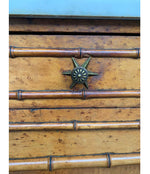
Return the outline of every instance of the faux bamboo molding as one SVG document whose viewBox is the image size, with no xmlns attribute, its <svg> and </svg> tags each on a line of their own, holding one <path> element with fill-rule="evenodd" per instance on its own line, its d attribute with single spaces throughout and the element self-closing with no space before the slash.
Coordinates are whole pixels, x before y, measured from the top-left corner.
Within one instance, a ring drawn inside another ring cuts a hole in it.
<svg viewBox="0 0 150 174">
<path fill-rule="evenodd" d="M 132 58 L 139 58 L 140 56 L 140 48 L 132 49 L 93 49 L 75 48 L 27 48 L 10 46 L 9 49 L 9 57 L 13 58 L 18 57 L 74 57 L 78 58 L 89 57 L 107 57 Z"/>
<path fill-rule="evenodd" d="M 60 156 L 62 157 L 56 156 L 52 156 L 40 158 L 20 159 L 10 159 L 9 162 L 9 170 L 10 172 L 17 171 L 26 171 L 43 170 L 50 171 L 58 169 L 74 168 L 93 167 L 105 167 L 109 168 L 111 167 L 123 165 L 127 165 L 140 164 L 140 153 L 120 154 L 107 153 L 105 154 L 90 155 L 70 156 Z"/>
<path fill-rule="evenodd" d="M 68 91 L 61 90 L 57 91 L 51 90 L 43 91 L 45 90 L 37 91 L 22 91 L 24 90 L 10 91 L 9 94 L 9 99 L 21 100 L 24 99 L 65 99 L 69 98 L 78 99 L 82 99 L 99 98 L 123 98 L 136 97 L 140 97 L 140 90 L 103 90 L 87 90 L 86 92 L 84 88 L 83 90 L 79 91 L 72 91 L 68 90 Z"/>
<path fill-rule="evenodd" d="M 135 129 L 139 129 L 140 127 L 140 122 L 139 120 L 133 121 L 127 121 L 109 122 L 110 121 L 104 122 L 88 122 L 73 120 L 75 121 L 69 122 L 58 122 L 36 123 L 10 123 L 9 126 L 9 131 L 19 131 L 36 130 L 76 130 L 85 130 L 102 129 L 131 129 L 129 128 Z"/>
</svg>

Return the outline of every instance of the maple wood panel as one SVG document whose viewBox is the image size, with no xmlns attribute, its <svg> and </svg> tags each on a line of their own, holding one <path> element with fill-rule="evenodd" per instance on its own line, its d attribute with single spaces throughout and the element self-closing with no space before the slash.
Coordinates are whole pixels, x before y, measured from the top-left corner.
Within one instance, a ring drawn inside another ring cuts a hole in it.
<svg viewBox="0 0 150 174">
<path fill-rule="evenodd" d="M 67 109 L 10 109 L 9 112 L 9 121 L 12 122 L 54 122 L 75 120 L 84 121 L 121 121 L 136 120 L 140 119 L 140 108 L 110 108 L 106 109 L 102 108 L 83 108 L 73 109 L 69 109 L 65 108 Z"/>
<path fill-rule="evenodd" d="M 70 76 L 66 76 L 62 74 L 65 71 L 74 69 L 73 64 L 71 59 L 60 58 L 62 59 L 57 58 L 53 59 L 54 58 L 19 58 L 17 59 L 10 59 L 10 66 L 9 70 L 10 86 L 9 85 L 10 90 L 15 90 L 19 89 L 28 90 L 60 90 L 62 89 L 69 90 L 72 83 L 72 80 Z M 89 89 L 139 89 L 140 87 L 140 79 L 139 81 L 140 73 L 140 60 L 130 59 L 109 59 L 111 58 L 95 59 L 93 58 L 90 63 L 87 69 L 90 71 L 98 73 L 98 76 L 89 77 L 88 80 Z M 75 89 L 82 89 L 84 85 L 76 85 Z M 81 65 L 86 59 L 78 60 L 78 63 Z"/>
<path fill-rule="evenodd" d="M 128 130 L 108 130 L 78 131 L 20 131 L 10 132 L 9 141 L 9 150 L 10 158 L 36 157 L 40 156 L 57 155 L 72 155 L 93 154 L 109 152 L 121 153 L 140 152 L 140 138 L 139 134 L 140 134 L 139 130 L 130 129 Z"/>
<path fill-rule="evenodd" d="M 120 166 L 109 168 L 86 168 L 70 169 L 64 169 L 53 171 L 34 171 L 14 172 L 10 172 L 10 174 L 63 174 L 61 173 L 66 174 L 71 174 L 69 173 L 76 174 L 88 174 L 86 173 L 92 174 L 90 173 L 99 174 L 105 174 L 103 173 L 110 174 L 114 174 L 118 173 L 125 174 L 140 174 L 140 166 L 138 165 L 128 165 L 126 166 Z"/>
<path fill-rule="evenodd" d="M 33 34 L 25 35 L 18 35 L 20 34 L 14 35 L 13 34 L 9 36 L 9 42 L 11 46 L 22 47 L 39 47 L 65 48 L 76 48 L 83 47 L 81 48 L 100 49 L 130 49 L 139 48 L 140 46 L 140 37 L 138 36 L 114 36 L 110 35 L 106 36 L 102 35 L 95 36 L 95 35 L 50 35 L 31 35 Z"/>
<path fill-rule="evenodd" d="M 131 49 L 140 48 L 140 32 L 139 21 L 107 20 L 90 20 L 50 19 L 10 19 L 10 45 L 18 47 L 26 47 L 65 48 L 74 48 L 101 49 Z M 38 157 L 52 155 L 73 155 L 92 154 L 109 152 L 124 153 L 140 152 L 140 131 L 137 129 L 126 129 L 124 130 L 93 130 L 87 131 L 83 130 L 79 131 L 12 131 L 9 135 L 9 146 L 10 158 L 23 158 Z M 104 98 L 102 99 L 90 99 L 86 100 L 78 99 L 44 99 L 22 100 L 18 101 L 14 100 L 10 100 L 9 122 L 54 122 L 75 120 L 84 121 L 131 121 L 140 119 L 140 98 Z M 37 57 L 19 57 L 14 59 L 9 58 L 9 71 L 10 90 L 16 90 L 20 89 L 27 90 L 50 90 L 54 89 L 61 90 L 68 90 L 71 83 L 71 77 L 62 75 L 63 71 L 74 69 L 71 58 Z M 116 89 L 121 90 L 140 89 L 140 59 L 126 58 L 101 58 L 92 58 L 87 70 L 99 73 L 98 77 L 89 77 L 88 82 L 90 90 L 105 89 Z M 94 168 L 62 169 L 50 172 L 44 171 L 10 172 L 10 174 L 90 174 L 140 174 L 140 165 L 128 165 L 109 168 Z M 82 64 L 87 58 L 76 59 L 79 64 Z M 76 85 L 75 90 L 79 90 L 84 87 L 81 85 Z"/>
<path fill-rule="evenodd" d="M 90 99 L 86 100 L 80 99 L 42 99 L 24 100 L 19 100 L 21 101 L 14 100 L 10 100 L 9 103 L 9 107 L 12 108 L 50 108 L 76 108 L 76 107 L 80 108 L 89 107 L 104 107 L 108 108 L 117 107 L 140 107 L 140 99 L 138 98 L 109 98 L 105 99 Z"/>
</svg>

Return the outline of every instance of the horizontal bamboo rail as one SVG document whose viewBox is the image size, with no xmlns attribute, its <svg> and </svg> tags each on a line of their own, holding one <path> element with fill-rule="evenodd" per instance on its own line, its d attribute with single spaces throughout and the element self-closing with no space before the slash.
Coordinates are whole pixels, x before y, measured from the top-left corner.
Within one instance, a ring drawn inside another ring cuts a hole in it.
<svg viewBox="0 0 150 174">
<path fill-rule="evenodd" d="M 133 128 L 131 129 L 136 129 L 140 128 L 140 122 L 139 120 L 133 121 L 127 121 L 109 122 L 91 122 L 77 121 L 75 120 L 71 122 L 57 122 L 39 123 L 10 123 L 9 126 L 9 131 L 19 131 L 36 130 L 86 130 L 103 129 L 128 129 Z"/>
<path fill-rule="evenodd" d="M 139 58 L 140 56 L 140 48 L 130 49 L 93 49 L 75 48 L 27 48 L 10 46 L 9 51 L 9 57 L 13 58 L 18 57 L 74 57 L 79 58 L 92 56 L 90 57 L 107 57 L 132 58 Z"/>
<path fill-rule="evenodd" d="M 85 91 L 84 89 L 80 91 L 72 91 L 68 90 L 64 91 L 63 90 L 55 91 L 51 90 L 45 91 L 22 91 L 24 90 L 10 91 L 9 94 L 9 99 L 14 99 L 18 100 L 25 99 L 65 99 L 69 98 L 80 99 L 99 98 L 123 98 L 136 97 L 140 97 L 140 90 L 103 90 L 89 90 Z"/>
<path fill-rule="evenodd" d="M 64 156 L 60 157 L 56 156 L 52 156 L 43 158 L 20 159 L 10 159 L 9 162 L 9 170 L 10 172 L 17 171 L 28 171 L 43 170 L 50 171 L 58 169 L 74 168 L 93 167 L 105 167 L 109 168 L 111 167 L 123 165 L 127 165 L 140 164 L 140 153 L 121 154 L 117 154 L 107 153 L 107 154 L 92 155 L 72 156 Z"/>
</svg>

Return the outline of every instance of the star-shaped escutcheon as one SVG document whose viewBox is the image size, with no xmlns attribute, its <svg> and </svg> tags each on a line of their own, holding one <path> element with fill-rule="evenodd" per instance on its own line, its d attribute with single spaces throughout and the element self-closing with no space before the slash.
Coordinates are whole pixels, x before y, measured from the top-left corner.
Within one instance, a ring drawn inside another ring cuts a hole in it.
<svg viewBox="0 0 150 174">
<path fill-rule="evenodd" d="M 63 72 L 63 75 L 70 75 L 72 79 L 73 82 L 72 83 L 70 87 L 71 89 L 77 84 L 84 84 L 86 88 L 88 88 L 88 84 L 87 82 L 88 76 L 96 76 L 99 74 L 94 72 L 89 71 L 86 69 L 91 59 L 90 56 L 81 66 L 78 64 L 74 58 L 72 58 L 72 60 L 74 64 L 74 68 L 71 72 L 71 70 Z"/>
</svg>

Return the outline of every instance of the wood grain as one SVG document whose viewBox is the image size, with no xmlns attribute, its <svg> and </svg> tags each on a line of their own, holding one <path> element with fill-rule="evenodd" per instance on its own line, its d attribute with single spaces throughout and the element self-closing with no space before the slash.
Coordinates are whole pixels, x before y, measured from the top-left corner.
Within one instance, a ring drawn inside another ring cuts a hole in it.
<svg viewBox="0 0 150 174">
<path fill-rule="evenodd" d="M 132 49 L 140 47 L 140 37 L 138 36 L 140 32 L 140 21 L 102 20 L 74 20 L 52 19 L 21 19 L 10 19 L 10 45 L 14 45 L 20 47 L 25 47 L 70 48 L 81 47 L 89 49 Z M 80 133 L 71 131 L 57 131 L 45 132 L 36 131 L 10 132 L 10 157 L 31 157 L 47 155 L 65 155 L 89 153 L 113 152 L 140 152 L 140 134 L 138 130 L 126 130 L 112 131 L 106 130 L 104 131 L 81 131 Z M 10 121 L 23 122 L 30 122 L 65 121 L 75 120 L 88 121 L 120 121 L 140 119 L 140 105 L 140 100 L 131 98 L 124 99 L 93 99 L 89 102 L 84 100 L 54 100 L 10 101 L 10 108 L 17 108 L 15 109 L 10 109 Z M 10 60 L 10 90 L 24 89 L 29 90 L 39 90 L 64 89 L 68 89 L 72 80 L 67 77 L 63 77 L 61 73 L 73 67 L 71 60 L 64 58 L 60 61 L 59 59 L 50 57 L 45 59 L 42 57 L 36 58 L 24 57 L 18 59 Z M 88 69 L 92 71 L 98 70 L 99 75 L 97 80 L 95 76 L 89 79 L 89 89 L 140 89 L 140 60 L 134 60 L 119 58 L 116 60 L 112 58 L 101 58 L 100 61 L 95 57 L 90 63 Z M 124 166 L 114 167 L 109 169 L 105 168 L 63 169 L 50 172 L 46 171 L 18 172 L 10 172 L 10 174 L 71 174 L 91 174 L 89 173 L 98 174 L 139 174 L 140 170 L 139 165 Z M 79 85 L 74 90 L 78 90 L 84 87 Z M 86 59 L 77 60 L 80 64 Z M 123 36 L 126 32 L 131 34 L 130 35 Z M 64 33 L 70 35 L 61 35 Z M 16 31 L 17 35 L 13 35 Z M 55 33 L 59 35 L 52 35 Z M 116 33 L 116 37 L 114 34 L 111 33 Z M 93 33 L 94 35 L 89 35 Z M 100 35 L 104 33 L 105 35 Z"/>
<path fill-rule="evenodd" d="M 9 37 L 9 41 L 10 45 L 13 45 L 17 47 L 38 47 L 57 48 L 78 48 L 83 47 L 81 48 L 98 49 L 131 49 L 140 48 L 140 37 L 138 36 L 117 36 L 107 35 L 109 36 L 100 35 L 96 36 L 92 35 L 85 35 L 87 36 L 81 35 L 31 35 L 33 34 L 26 35 L 22 35 L 16 34 L 18 35 L 10 35 Z"/>
<path fill-rule="evenodd" d="M 19 100 L 21 101 L 13 100 L 9 100 L 9 107 L 12 108 L 30 108 L 28 109 L 37 108 L 75 108 L 94 107 L 106 108 L 119 107 L 128 107 L 132 108 L 134 107 L 139 108 L 140 106 L 140 99 L 138 98 L 109 98 L 105 99 L 92 99 L 88 100 L 74 99 L 45 99 L 39 100 L 41 99 L 35 100 Z"/>
<path fill-rule="evenodd" d="M 63 75 L 62 74 L 63 71 L 72 70 L 73 68 L 72 60 L 67 59 L 63 58 L 61 60 L 58 58 L 52 59 L 54 58 L 41 59 L 43 58 L 31 58 L 29 59 L 22 58 L 10 60 L 10 70 L 9 68 L 10 76 L 10 90 L 23 89 L 31 90 L 60 89 L 69 89 L 71 82 L 71 78 Z M 116 59 L 104 58 L 100 59 L 92 59 L 87 69 L 98 73 L 100 75 L 88 78 L 89 89 L 139 89 L 140 82 L 139 78 L 140 70 L 140 60 L 128 59 Z M 78 47 L 82 46 L 90 48 L 90 47 L 109 48 L 134 48 L 139 46 L 139 37 L 131 37 L 133 38 L 125 37 L 118 37 L 114 36 L 110 37 L 106 36 L 71 36 L 34 36 L 27 35 L 26 37 L 23 35 L 10 35 L 10 44 L 14 44 L 17 46 L 39 46 L 39 44 L 43 46 L 49 46 L 62 47 L 62 45 L 65 47 Z M 80 65 L 87 59 L 77 60 Z M 75 89 L 80 89 L 84 86 L 78 84 Z M 29 41 L 32 40 L 32 42 Z"/>
<path fill-rule="evenodd" d="M 78 32 L 87 33 L 91 32 L 92 33 L 140 33 L 140 21 L 138 20 L 105 20 L 77 19 L 73 19 L 75 20 L 69 19 L 53 19 L 27 18 L 10 18 L 9 21 L 9 31 L 12 32 L 59 32 L 63 32 L 67 33 L 74 32 L 74 33 Z"/>
<path fill-rule="evenodd" d="M 57 108 L 59 109 L 37 109 L 31 108 L 33 109 L 10 109 L 9 112 L 9 121 L 12 122 L 49 122 L 68 121 L 72 120 L 89 121 L 122 121 L 135 120 L 139 120 L 140 118 L 140 108 L 107 108 L 109 109 L 101 108 L 77 108 L 71 109 L 67 108 L 63 109 Z"/>
<path fill-rule="evenodd" d="M 60 89 L 60 87 L 63 89 L 69 89 L 71 82 L 71 78 L 62 75 L 62 72 L 73 68 L 72 61 L 68 59 L 62 58 L 61 60 L 57 58 L 53 59 L 53 58 L 44 59 L 38 58 L 31 58 L 29 59 L 21 58 L 19 59 L 10 60 L 10 90 L 23 89 L 32 90 Z M 65 36 L 61 35 L 57 36 L 43 35 L 10 35 L 10 44 L 18 46 L 25 46 L 23 45 L 34 47 L 41 46 L 48 47 L 62 47 L 62 45 L 67 48 L 75 47 L 94 48 L 105 48 L 120 49 L 118 48 L 129 49 L 139 47 L 139 37 L 135 36 L 130 37 L 126 36 L 72 36 Z M 99 59 L 94 58 L 90 63 L 88 69 L 99 73 L 99 76 L 95 77 L 90 77 L 88 82 L 89 86 L 89 89 L 139 89 L 140 85 L 139 79 L 140 67 L 140 60 L 122 59 L 109 59 L 111 58 Z M 49 107 L 76 107 L 80 106 L 85 107 L 91 106 L 96 107 L 129 107 L 135 107 L 139 106 L 139 99 L 131 99 L 107 100 L 101 99 L 103 100 L 93 100 L 91 104 L 85 101 L 75 100 L 77 101 L 69 100 L 54 100 L 48 100 L 36 101 L 10 102 L 10 108 L 23 107 L 35 108 L 42 107 L 46 108 Z M 78 90 L 84 87 L 82 85 L 77 85 L 74 89 Z M 83 59 L 78 62 L 81 64 L 86 60 Z"/>
<path fill-rule="evenodd" d="M 110 174 L 114 174 L 118 173 L 125 174 L 140 174 L 140 166 L 138 165 L 128 165 L 124 166 L 118 166 L 111 168 L 96 168 L 98 167 L 92 168 L 84 168 L 68 169 L 62 169 L 54 171 L 30 171 L 14 172 L 10 172 L 10 174 L 63 174 L 61 173 L 65 174 L 69 174 L 71 173 L 74 174 L 88 174 L 86 173 L 93 174 L 91 173 L 98 174 L 105 174 L 103 173 Z"/>
<path fill-rule="evenodd" d="M 139 130 L 133 129 L 127 130 L 103 130 L 83 131 L 85 130 L 79 131 L 24 131 L 10 132 L 9 141 L 9 148 L 10 158 L 16 158 L 35 157 L 39 156 L 58 155 L 70 155 L 93 154 L 110 152 L 121 153 L 140 152 L 140 134 Z"/>
<path fill-rule="evenodd" d="M 12 122 L 49 122 L 54 121 L 52 122 L 63 121 L 69 121 L 73 120 L 88 121 L 122 121 L 135 120 L 139 120 L 140 118 L 140 109 L 138 108 L 107 108 L 109 109 L 101 108 L 78 108 L 71 109 L 67 108 L 63 109 L 57 108 L 59 109 L 35 109 L 31 108 L 33 109 L 10 109 L 9 112 L 9 121 Z"/>
<path fill-rule="evenodd" d="M 72 82 L 71 77 L 62 74 L 63 71 L 72 70 L 73 68 L 72 60 L 63 58 L 61 60 L 58 58 L 53 59 L 53 58 L 44 59 L 36 58 L 37 59 L 32 58 L 28 59 L 21 58 L 19 59 L 10 59 L 9 68 L 9 74 L 10 84 L 9 86 L 10 90 L 15 90 L 19 89 L 28 90 L 46 90 L 51 89 L 49 90 L 69 89 Z M 87 69 L 90 71 L 96 72 L 100 75 L 88 78 L 89 89 L 139 89 L 140 85 L 139 74 L 140 76 L 140 60 L 128 59 L 129 60 L 123 59 L 117 59 L 103 58 L 101 59 L 92 59 Z M 77 90 L 83 88 L 83 85 L 79 84 L 73 89 Z M 81 60 L 77 62 L 81 65 L 86 59 Z"/>
</svg>

